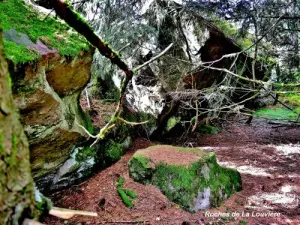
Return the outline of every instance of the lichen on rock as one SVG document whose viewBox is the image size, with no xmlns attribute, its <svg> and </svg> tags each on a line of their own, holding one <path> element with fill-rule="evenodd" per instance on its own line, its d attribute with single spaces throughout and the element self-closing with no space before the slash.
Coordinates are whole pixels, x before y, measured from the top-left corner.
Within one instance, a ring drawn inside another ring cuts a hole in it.
<svg viewBox="0 0 300 225">
<path fill-rule="evenodd" d="M 146 184 L 152 184 L 156 186 L 171 200 L 180 205 L 185 209 L 192 212 L 213 207 L 217 207 L 234 193 L 241 190 L 241 178 L 239 173 L 235 170 L 222 167 L 217 164 L 215 153 L 209 152 L 205 152 L 201 149 L 176 147 L 163 145 L 158 145 L 137 151 L 132 157 L 129 163 L 130 176 L 136 181 Z"/>
</svg>

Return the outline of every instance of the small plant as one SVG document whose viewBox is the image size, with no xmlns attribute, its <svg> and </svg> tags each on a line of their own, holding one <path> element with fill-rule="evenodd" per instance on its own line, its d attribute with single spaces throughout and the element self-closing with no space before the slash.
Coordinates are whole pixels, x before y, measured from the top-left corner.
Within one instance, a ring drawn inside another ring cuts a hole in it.
<svg viewBox="0 0 300 225">
<path fill-rule="evenodd" d="M 248 224 L 246 220 L 242 220 L 237 224 L 240 225 L 247 225 Z"/>
<path fill-rule="evenodd" d="M 138 196 L 137 195 L 135 192 L 129 189 L 125 189 L 123 188 L 125 180 L 124 177 L 119 177 L 117 181 L 117 191 L 123 202 L 126 207 L 132 208 L 134 206 L 134 202 L 133 204 L 132 199 L 137 199 Z"/>
</svg>

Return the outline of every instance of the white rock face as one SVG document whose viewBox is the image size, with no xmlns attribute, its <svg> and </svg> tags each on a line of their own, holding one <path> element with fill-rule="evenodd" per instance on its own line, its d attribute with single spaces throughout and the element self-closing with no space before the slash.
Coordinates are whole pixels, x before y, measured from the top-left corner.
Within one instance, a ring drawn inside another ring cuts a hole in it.
<svg viewBox="0 0 300 225">
<path fill-rule="evenodd" d="M 136 110 L 134 111 L 148 113 L 156 117 L 160 114 L 163 109 L 165 105 L 164 97 L 161 91 L 161 84 L 160 84 L 153 86 L 145 86 L 136 84 L 136 80 L 135 77 L 132 81 L 132 88 L 127 92 L 130 92 L 126 95 L 126 99 L 131 106 Z"/>
<path fill-rule="evenodd" d="M 122 12 L 116 11 L 117 15 L 114 20 L 107 21 L 109 17 L 104 10 L 104 4 L 100 7 L 96 7 L 100 4 L 98 0 L 93 0 L 84 4 L 82 13 L 86 18 L 98 34 L 111 44 L 112 47 L 117 50 L 122 49 L 120 53 L 123 60 L 127 63 L 130 68 L 133 68 L 148 60 L 139 60 L 151 53 L 154 57 L 164 50 L 165 47 L 172 42 L 176 46 L 165 55 L 149 65 L 153 73 L 162 82 L 157 82 L 156 86 L 147 86 L 138 84 L 134 78 L 132 82 L 132 87 L 128 92 L 126 99 L 132 109 L 138 112 L 142 112 L 151 114 L 156 117 L 159 115 L 165 106 L 164 93 L 162 93 L 162 86 L 168 91 L 183 87 L 177 84 L 182 83 L 180 78 L 199 65 L 200 61 L 199 51 L 210 36 L 209 30 L 202 24 L 198 17 L 194 16 L 187 11 L 184 11 L 180 14 L 182 31 L 176 26 L 178 13 L 175 9 L 180 4 L 186 4 L 181 0 L 165 1 L 167 6 L 162 6 L 161 2 L 156 0 L 144 0 L 140 3 L 134 3 L 128 0 L 128 4 L 122 4 Z M 95 73 L 102 77 L 111 77 L 115 85 L 120 88 L 123 73 L 116 67 L 112 67 L 110 62 L 97 52 L 94 57 Z M 111 1 L 111 10 L 117 9 L 117 5 L 116 1 Z M 168 19 L 175 26 L 168 28 Z M 106 16 L 99 17 L 99 14 L 105 14 Z M 75 4 L 75 9 L 78 8 L 79 4 Z M 164 39 L 164 35 L 171 38 Z M 73 0 L 74 4 L 78 1 Z"/>
<path fill-rule="evenodd" d="M 209 209 L 210 207 L 210 199 L 211 193 L 210 188 L 205 188 L 203 192 L 202 193 L 199 189 L 198 194 L 194 201 L 194 206 L 193 210 L 196 211 L 205 209 Z"/>
</svg>

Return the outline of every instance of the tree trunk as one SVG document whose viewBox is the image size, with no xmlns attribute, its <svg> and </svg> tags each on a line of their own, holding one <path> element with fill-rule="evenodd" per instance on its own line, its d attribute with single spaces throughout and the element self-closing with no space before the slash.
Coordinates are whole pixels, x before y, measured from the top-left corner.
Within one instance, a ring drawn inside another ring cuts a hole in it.
<svg viewBox="0 0 300 225">
<path fill-rule="evenodd" d="M 2 37 L 2 28 L 0 23 L 0 224 L 21 224 L 24 217 L 31 218 L 37 215 L 35 206 L 34 193 L 34 184 L 31 175 L 28 143 L 22 126 L 19 120 L 19 115 L 13 101 L 11 89 L 11 82 L 8 71 L 7 63 L 4 56 L 4 51 Z"/>
</svg>

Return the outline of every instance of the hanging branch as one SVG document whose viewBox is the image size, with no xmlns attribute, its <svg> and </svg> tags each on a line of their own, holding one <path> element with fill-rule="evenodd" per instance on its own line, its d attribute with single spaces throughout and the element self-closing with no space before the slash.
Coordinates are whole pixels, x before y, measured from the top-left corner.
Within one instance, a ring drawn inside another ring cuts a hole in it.
<svg viewBox="0 0 300 225">
<path fill-rule="evenodd" d="M 242 80 L 246 81 L 263 85 L 268 85 L 276 87 L 300 87 L 300 83 L 294 83 L 296 84 L 291 83 L 291 84 L 278 83 L 266 82 L 259 80 L 255 80 L 245 77 L 244 77 L 233 72 L 225 68 L 220 68 L 209 66 L 199 65 L 202 67 L 208 69 L 215 70 L 227 73 Z"/>
<path fill-rule="evenodd" d="M 129 82 L 132 78 L 134 73 L 138 71 L 149 64 L 163 55 L 171 48 L 173 44 L 171 44 L 162 52 L 158 55 L 146 62 L 142 65 L 132 70 L 128 66 L 125 62 L 121 59 L 119 54 L 109 47 L 108 43 L 102 40 L 93 30 L 79 14 L 72 10 L 72 8 L 66 3 L 59 0 L 53 0 L 52 4 L 55 11 L 57 15 L 67 23 L 70 27 L 74 28 L 77 32 L 85 37 L 89 43 L 98 49 L 101 55 L 105 56 L 106 58 L 110 59 L 111 63 L 117 65 L 125 74 L 124 78 L 121 85 L 120 96 L 118 104 L 114 113 L 110 120 L 100 131 L 97 135 L 93 135 L 88 132 L 84 127 L 80 125 L 76 122 L 88 135 L 90 137 L 96 139 L 92 145 L 94 145 L 99 139 L 103 139 L 110 130 L 116 126 L 116 122 L 120 121 L 126 124 L 133 125 L 143 124 L 147 122 L 137 123 L 130 122 L 125 120 L 120 117 L 125 96 L 125 92 Z"/>
<path fill-rule="evenodd" d="M 68 4 L 63 2 L 60 0 L 53 0 L 53 6 L 55 11 L 58 16 L 62 19 L 71 27 L 75 29 L 78 33 L 82 35 L 94 46 L 99 50 L 100 54 L 111 60 L 111 63 L 117 65 L 125 74 L 130 80 L 133 75 L 133 71 L 129 69 L 126 63 L 120 58 L 118 53 L 111 49 L 107 43 L 101 39 L 85 21 L 79 14 L 72 10 L 72 9 Z"/>
</svg>

